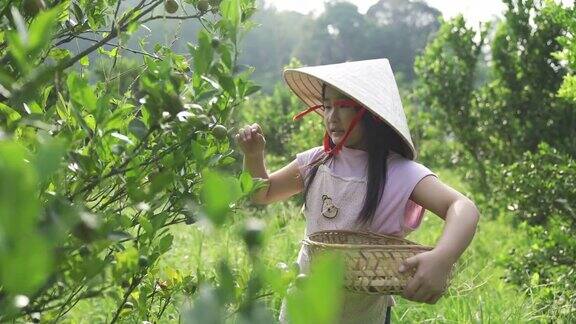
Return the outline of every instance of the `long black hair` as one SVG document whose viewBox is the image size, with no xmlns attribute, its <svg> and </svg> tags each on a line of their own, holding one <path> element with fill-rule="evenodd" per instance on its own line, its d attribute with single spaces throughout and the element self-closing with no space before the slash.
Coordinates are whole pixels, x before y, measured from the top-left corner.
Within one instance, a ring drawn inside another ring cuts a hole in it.
<svg viewBox="0 0 576 324">
<path fill-rule="evenodd" d="M 382 197 L 386 183 L 387 167 L 387 159 L 391 150 L 407 158 L 411 154 L 408 150 L 397 133 L 389 126 L 379 120 L 375 120 L 370 112 L 366 112 L 361 120 L 365 131 L 364 135 L 367 140 L 368 164 L 367 179 L 368 177 L 366 194 L 362 209 L 359 214 L 357 219 L 357 223 L 364 225 L 370 224 L 374 218 L 377 207 Z M 319 166 L 329 161 L 334 155 L 325 154 L 310 164 L 311 169 L 305 181 L 304 196 L 304 200 L 306 200 L 310 187 L 314 180 Z M 326 84 L 322 85 L 322 99 L 324 103 Z"/>
</svg>

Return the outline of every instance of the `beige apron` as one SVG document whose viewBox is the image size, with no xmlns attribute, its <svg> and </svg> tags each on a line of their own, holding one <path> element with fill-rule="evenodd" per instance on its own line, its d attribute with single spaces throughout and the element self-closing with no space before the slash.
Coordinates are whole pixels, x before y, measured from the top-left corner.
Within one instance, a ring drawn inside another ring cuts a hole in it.
<svg viewBox="0 0 576 324">
<path fill-rule="evenodd" d="M 366 177 L 361 178 L 341 177 L 332 173 L 326 165 L 320 165 L 315 178 L 309 189 L 308 195 L 306 200 L 307 204 L 305 215 L 307 223 L 306 230 L 306 235 L 323 230 L 370 230 L 367 228 L 360 228 L 355 223 L 358 213 L 362 209 L 366 193 L 367 181 Z M 370 295 L 345 291 L 339 323 L 357 323 L 368 324 L 385 322 L 386 312 L 386 307 L 395 303 L 391 296 Z M 309 261 L 305 246 L 302 246 L 299 252 L 297 261 L 300 267 L 300 272 L 306 274 L 309 270 Z M 280 312 L 279 321 L 287 324 L 286 304 L 284 299 Z"/>
</svg>

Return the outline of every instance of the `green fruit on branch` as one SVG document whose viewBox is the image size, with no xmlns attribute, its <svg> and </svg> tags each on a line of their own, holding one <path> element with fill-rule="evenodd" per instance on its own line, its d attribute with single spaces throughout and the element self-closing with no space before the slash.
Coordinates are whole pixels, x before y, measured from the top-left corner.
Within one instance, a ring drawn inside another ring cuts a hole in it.
<svg viewBox="0 0 576 324">
<path fill-rule="evenodd" d="M 190 225 L 195 224 L 196 222 L 196 220 L 193 215 L 186 215 L 185 220 L 185 224 Z"/>
<path fill-rule="evenodd" d="M 47 7 L 46 6 L 43 0 L 24 0 L 23 5 L 23 11 L 24 15 L 29 17 L 31 16 L 35 16 L 39 11 L 43 10 Z"/>
<path fill-rule="evenodd" d="M 147 267 L 149 265 L 149 261 L 147 257 L 145 256 L 140 256 L 138 262 L 140 267 Z"/>
<path fill-rule="evenodd" d="M 225 126 L 218 124 L 212 128 L 212 134 L 216 139 L 221 140 L 225 139 L 227 136 L 227 130 Z"/>
<path fill-rule="evenodd" d="M 41 321 L 41 314 L 39 312 L 35 312 L 31 314 L 30 317 L 32 321 L 32 323 L 40 323 Z"/>
<path fill-rule="evenodd" d="M 171 14 L 175 13 L 178 9 L 179 7 L 178 3 L 174 0 L 165 0 L 164 3 L 164 5 L 165 11 Z"/>
<path fill-rule="evenodd" d="M 171 94 L 165 97 L 168 110 L 172 115 L 174 115 L 183 110 L 184 110 L 184 107 L 181 99 L 179 95 L 175 94 Z"/>
<path fill-rule="evenodd" d="M 199 115 L 198 117 L 200 121 L 203 125 L 208 126 L 210 124 L 211 120 L 207 115 Z"/>
<path fill-rule="evenodd" d="M 79 254 L 83 257 L 87 257 L 90 253 L 90 252 L 89 248 L 85 245 L 82 245 L 79 250 Z"/>
<path fill-rule="evenodd" d="M 170 74 L 170 80 L 172 83 L 176 88 L 177 89 L 179 89 L 181 85 L 187 83 L 188 81 L 187 77 L 185 74 L 178 72 L 172 71 Z"/>
<path fill-rule="evenodd" d="M 197 115 L 190 118 L 191 122 L 196 126 L 201 127 L 205 127 L 209 125 L 211 121 L 209 117 L 203 114 L 199 114 L 201 115 Z"/>
<path fill-rule="evenodd" d="M 204 0 L 199 0 L 197 4 L 197 8 L 201 13 L 208 11 L 209 7 L 209 5 L 208 1 Z"/>
<path fill-rule="evenodd" d="M 212 38 L 211 44 L 214 49 L 217 49 L 220 45 L 220 39 L 217 37 L 213 37 L 215 38 Z"/>
</svg>

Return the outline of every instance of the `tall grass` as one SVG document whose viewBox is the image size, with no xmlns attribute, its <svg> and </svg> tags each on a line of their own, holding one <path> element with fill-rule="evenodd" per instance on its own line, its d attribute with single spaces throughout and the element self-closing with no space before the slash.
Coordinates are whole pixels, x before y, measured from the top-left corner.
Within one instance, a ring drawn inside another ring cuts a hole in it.
<svg viewBox="0 0 576 324">
<path fill-rule="evenodd" d="M 445 296 L 434 305 L 420 304 L 396 297 L 397 304 L 393 309 L 393 320 L 404 323 L 438 322 L 445 323 L 509 323 L 546 322 L 550 320 L 536 315 L 535 301 L 512 285 L 505 282 L 502 278 L 505 270 L 497 264 L 512 247 L 529 244 L 528 239 L 524 234 L 516 231 L 508 224 L 505 217 L 498 217 L 494 220 L 482 218 L 475 238 L 458 262 L 455 277 Z M 261 258 L 267 266 L 273 267 L 280 262 L 290 266 L 294 263 L 304 231 L 305 223 L 300 206 L 292 200 L 259 209 L 246 209 L 236 214 L 222 229 L 212 229 L 202 224 L 176 226 L 172 229 L 175 236 L 173 248 L 164 256 L 158 268 L 161 276 L 177 269 L 184 275 L 191 274 L 203 281 L 212 282 L 217 280 L 217 263 L 223 259 L 228 260 L 238 279 L 238 293 L 240 297 L 250 275 L 251 268 L 245 247 L 238 234 L 242 226 L 241 220 L 247 217 L 258 217 L 266 220 L 267 228 Z M 433 246 L 442 233 L 443 220 L 431 213 L 427 212 L 419 229 L 408 236 L 410 240 Z M 77 307 L 68 318 L 72 323 L 91 314 L 105 321 L 104 314 L 111 305 L 105 302 L 85 302 Z M 442 180 L 458 190 L 465 192 L 467 188 L 449 171 L 436 172 Z M 283 294 L 275 292 L 262 297 L 277 317 Z M 178 307 L 170 307 L 167 311 L 166 320 L 170 322 L 178 322 Z"/>
</svg>

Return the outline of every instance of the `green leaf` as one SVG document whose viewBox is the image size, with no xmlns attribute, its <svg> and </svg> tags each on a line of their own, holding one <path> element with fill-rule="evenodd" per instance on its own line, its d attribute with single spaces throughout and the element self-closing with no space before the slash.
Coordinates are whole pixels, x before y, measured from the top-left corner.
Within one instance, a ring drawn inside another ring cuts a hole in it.
<svg viewBox="0 0 576 324">
<path fill-rule="evenodd" d="M 194 141 L 191 143 L 191 147 L 193 156 L 197 162 L 197 163 L 201 164 L 204 160 L 204 156 L 205 150 L 204 152 L 204 147 L 196 141 Z"/>
<path fill-rule="evenodd" d="M 96 121 L 93 115 L 91 114 L 89 114 L 84 117 L 85 124 L 89 127 L 90 130 L 94 131 L 96 127 Z"/>
<path fill-rule="evenodd" d="M 154 231 L 153 227 L 149 220 L 144 216 L 140 216 L 138 219 L 139 222 L 141 226 L 145 231 L 147 234 L 151 235 Z"/>
<path fill-rule="evenodd" d="M 218 76 L 218 79 L 219 83 L 225 91 L 229 93 L 232 97 L 236 95 L 236 86 L 233 78 L 227 75 L 222 74 Z"/>
<path fill-rule="evenodd" d="M 26 161 L 30 159 L 28 153 L 21 145 L 12 142 L 0 141 L 0 227 L 4 233 L 2 235 L 17 235 L 30 233 L 37 219 L 39 211 L 39 203 L 36 197 L 37 176 L 33 166 Z M 18 218 L 13 216 L 18 214 Z"/>
<path fill-rule="evenodd" d="M 89 66 L 89 57 L 87 56 L 82 57 L 79 61 L 79 62 L 81 65 L 86 67 Z"/>
<path fill-rule="evenodd" d="M 98 47 L 98 52 L 101 54 L 107 55 L 108 57 L 113 58 L 118 56 L 118 47 L 114 47 L 113 49 L 108 51 L 101 47 L 99 49 Z"/>
<path fill-rule="evenodd" d="M 244 96 L 248 96 L 259 91 L 262 87 L 257 85 L 250 85 L 246 90 L 243 95 Z"/>
<path fill-rule="evenodd" d="M 122 134 L 117 132 L 112 132 L 110 135 L 129 145 L 133 145 L 134 144 L 130 138 L 125 135 Z"/>
<path fill-rule="evenodd" d="M 234 48 L 227 44 L 222 44 L 218 49 L 222 62 L 222 63 L 226 68 L 229 72 L 233 70 L 234 61 L 233 63 L 232 53 L 234 52 Z"/>
<path fill-rule="evenodd" d="M 205 171 L 203 177 L 204 181 L 201 190 L 201 196 L 204 210 L 209 219 L 216 225 L 220 225 L 224 223 L 226 216 L 230 210 L 230 204 L 231 204 L 241 197 L 242 191 L 238 180 L 229 176 L 225 176 L 215 172 Z"/>
<path fill-rule="evenodd" d="M 222 13 L 223 18 L 231 22 L 232 26 L 237 30 L 240 24 L 241 20 L 241 9 L 239 0 L 223 0 L 220 5 L 220 10 Z"/>
<path fill-rule="evenodd" d="M 48 56 L 54 59 L 59 61 L 65 59 L 70 58 L 72 55 L 70 51 L 66 49 L 62 48 L 52 48 L 49 53 Z"/>
<path fill-rule="evenodd" d="M 182 323 L 186 324 L 203 323 L 225 323 L 224 313 L 225 314 L 224 305 L 221 304 L 218 297 L 217 292 L 214 288 L 206 285 L 202 285 L 193 303 L 189 306 L 185 307 L 182 316 Z"/>
<path fill-rule="evenodd" d="M 81 22 L 85 17 L 85 15 L 81 7 L 75 2 L 73 2 L 73 12 L 75 17 L 77 21 Z"/>
<path fill-rule="evenodd" d="M 9 46 L 8 47 L 12 55 L 15 59 L 18 64 L 18 66 L 22 72 L 27 73 L 31 70 L 31 65 L 27 61 L 26 56 L 27 52 L 25 47 L 21 40 L 15 32 L 7 32 L 6 35 L 7 41 Z"/>
<path fill-rule="evenodd" d="M 86 79 L 80 76 L 75 72 L 69 74 L 67 79 L 67 83 L 72 99 L 79 104 L 86 108 L 89 112 L 93 112 L 96 108 L 97 99 L 95 90 L 89 85 Z"/>
<path fill-rule="evenodd" d="M 20 13 L 17 8 L 12 6 L 10 9 L 12 15 L 13 21 L 16 27 L 17 32 L 21 43 L 25 46 L 27 46 L 29 41 L 28 35 L 28 31 L 26 27 L 26 24 L 24 19 Z"/>
<path fill-rule="evenodd" d="M 202 75 L 206 73 L 209 69 L 212 63 L 213 55 L 213 49 L 211 45 L 211 38 L 208 32 L 203 29 L 201 29 L 198 34 L 198 47 L 197 45 L 193 52 L 194 60 L 194 66 L 195 70 L 194 73 L 198 75 Z"/>
<path fill-rule="evenodd" d="M 126 33 L 129 35 L 131 35 L 138 30 L 138 28 L 142 25 L 136 21 L 129 24 L 126 30 Z M 144 39 L 143 37 L 142 39 Z"/>
<path fill-rule="evenodd" d="M 252 189 L 254 184 L 252 177 L 249 172 L 243 171 L 240 176 L 240 182 L 243 194 L 244 193 L 245 194 L 249 193 Z"/>
<path fill-rule="evenodd" d="M 48 44 L 50 44 L 54 34 L 55 28 L 58 22 L 58 17 L 65 6 L 61 5 L 49 10 L 41 11 L 32 22 L 30 26 L 29 33 L 28 54 L 34 60 Z"/>
<path fill-rule="evenodd" d="M 218 269 L 219 281 L 220 284 L 218 292 L 220 296 L 220 300 L 224 303 L 227 303 L 232 301 L 235 295 L 235 285 L 234 276 L 231 269 L 225 261 L 226 260 L 221 260 L 218 265 Z"/>
<path fill-rule="evenodd" d="M 128 240 L 132 239 L 132 237 L 129 233 L 122 231 L 113 231 L 109 233 L 108 232 L 107 238 L 108 240 L 115 241 L 121 241 Z M 131 225 L 129 221 L 127 224 L 122 224 L 123 226 L 128 227 Z"/>
<path fill-rule="evenodd" d="M 8 252 L 3 254 L 0 258 L 0 282 L 6 290 L 13 293 L 30 294 L 34 292 L 42 285 L 49 275 L 52 268 L 52 263 L 50 246 L 41 235 L 35 234 L 27 233 L 29 234 L 19 233 L 20 239 Z"/>
<path fill-rule="evenodd" d="M 4 85 L 6 87 L 11 87 L 15 81 L 11 74 L 4 70 L 5 69 L 0 68 L 0 84 Z"/>
<path fill-rule="evenodd" d="M 44 282 L 51 269 L 51 255 L 50 246 L 36 229 L 40 208 L 40 203 L 38 199 L 36 171 L 34 165 L 28 162 L 30 158 L 26 149 L 19 144 L 3 140 L 0 144 L 0 263 L 0 285 L 10 292 L 15 293 L 31 294 Z"/>
<path fill-rule="evenodd" d="M 558 92 L 558 96 L 572 101 L 576 103 L 576 75 L 571 75 L 569 74 L 564 76 L 564 80 Z"/>
<path fill-rule="evenodd" d="M 172 234 L 168 234 L 164 236 L 163 236 L 160 241 L 158 245 L 158 247 L 160 254 L 162 254 L 168 251 L 172 245 L 174 237 Z"/>
<path fill-rule="evenodd" d="M 117 262 L 116 267 L 120 273 L 132 270 L 136 268 L 138 264 L 138 259 L 139 257 L 138 250 L 132 246 L 130 246 L 123 251 L 119 252 L 115 255 Z"/>
<path fill-rule="evenodd" d="M 150 197 L 166 189 L 173 179 L 173 175 L 172 172 L 168 171 L 164 171 L 157 174 L 152 177 L 149 192 Z"/>
<path fill-rule="evenodd" d="M 128 180 L 127 189 L 128 195 L 130 199 L 134 202 L 141 202 L 145 200 L 146 199 L 146 195 L 139 183 L 136 179 L 130 178 Z"/>
<path fill-rule="evenodd" d="M 291 323 L 297 324 L 312 323 L 335 323 L 338 315 L 338 311 L 341 310 L 341 296 L 343 292 L 344 264 L 342 256 L 334 254 L 317 254 L 312 260 L 311 269 L 310 273 L 301 287 L 287 297 L 288 313 L 291 319 Z"/>
<path fill-rule="evenodd" d="M 60 139 L 51 139 L 45 143 L 41 144 L 38 150 L 35 160 L 35 165 L 37 173 L 38 174 L 40 183 L 47 181 L 60 167 L 66 152 L 67 148 L 66 142 Z"/>
</svg>

